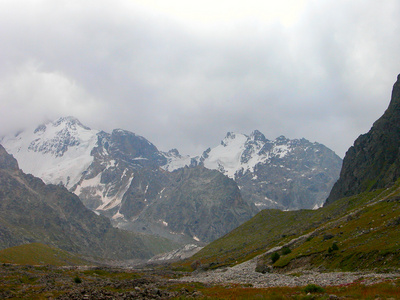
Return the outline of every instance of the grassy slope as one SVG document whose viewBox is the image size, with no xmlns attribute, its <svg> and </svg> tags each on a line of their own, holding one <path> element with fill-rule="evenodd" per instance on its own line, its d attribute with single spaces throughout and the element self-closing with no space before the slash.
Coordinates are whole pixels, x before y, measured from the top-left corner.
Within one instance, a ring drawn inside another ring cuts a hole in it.
<svg viewBox="0 0 400 300">
<path fill-rule="evenodd" d="M 398 246 L 400 242 L 400 181 L 389 189 L 378 190 L 338 200 L 328 206 L 315 211 L 305 210 L 286 212 L 275 210 L 264 210 L 253 218 L 230 233 L 210 244 L 191 258 L 175 266 L 187 269 L 195 262 L 209 268 L 233 265 L 263 253 L 267 250 L 277 246 L 282 246 L 297 237 L 308 234 L 290 247 L 293 253 L 283 256 L 275 263 L 275 267 L 294 267 L 298 265 L 313 267 L 321 266 L 327 269 L 339 269 L 348 270 L 372 268 L 382 268 L 400 265 Z M 333 242 L 337 243 L 339 250 L 328 253 L 328 249 L 332 246 Z M 264 260 L 265 264 L 270 264 L 270 257 L 266 256 Z"/>
<path fill-rule="evenodd" d="M 60 249 L 39 243 L 31 243 L 4 249 L 0 251 L 0 262 L 5 263 L 10 263 L 24 265 L 52 265 L 56 266 L 73 265 L 85 265 L 92 264 L 76 255 Z"/>
<path fill-rule="evenodd" d="M 346 271 L 367 269 L 392 270 L 400 267 L 400 208 L 399 185 L 389 190 L 382 190 L 378 196 L 376 192 L 364 194 L 365 199 L 372 199 L 372 204 L 364 205 L 354 210 L 352 214 L 347 214 L 338 220 L 324 225 L 317 229 L 312 239 L 305 240 L 294 247 L 289 255 L 281 257 L 275 264 L 276 267 L 295 267 L 306 262 L 309 266 L 320 267 L 331 270 L 337 269 Z M 359 195 L 346 199 L 349 202 L 354 202 L 363 197 Z M 334 242 L 340 248 L 335 251 L 330 251 Z"/>
</svg>

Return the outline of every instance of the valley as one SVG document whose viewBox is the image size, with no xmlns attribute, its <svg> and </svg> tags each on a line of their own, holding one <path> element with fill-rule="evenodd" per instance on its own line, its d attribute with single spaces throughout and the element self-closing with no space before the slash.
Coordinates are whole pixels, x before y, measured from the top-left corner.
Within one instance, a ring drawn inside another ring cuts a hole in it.
<svg viewBox="0 0 400 300">
<path fill-rule="evenodd" d="M 188 298 L 221 299 L 343 299 L 347 298 L 368 299 L 399 299 L 400 275 L 400 74 L 393 87 L 392 96 L 388 109 L 373 125 L 369 132 L 360 136 L 346 154 L 338 179 L 326 195 L 327 202 L 314 202 L 307 207 L 283 210 L 276 207 L 260 210 L 256 199 L 245 195 L 267 193 L 267 189 L 260 192 L 258 178 L 279 174 L 273 186 L 279 190 L 292 189 L 291 193 L 296 194 L 295 185 L 305 186 L 314 196 L 321 193 L 317 187 L 326 186 L 332 179 L 327 171 L 332 161 L 337 161 L 333 152 L 321 145 L 303 140 L 289 140 L 281 136 L 271 143 L 257 130 L 249 136 L 229 133 L 220 145 L 195 158 L 182 157 L 177 150 L 164 154 L 144 138 L 123 130 L 114 130 L 112 134 L 97 131 L 87 135 L 85 143 L 82 135 L 73 137 L 73 128 L 90 132 L 77 119 L 68 117 L 38 128 L 36 133 L 54 132 L 62 124 L 63 139 L 47 138 L 26 142 L 19 138 L 5 140 L 18 155 L 32 151 L 33 156 L 41 155 L 57 161 L 68 153 L 74 153 L 72 161 L 80 161 L 82 174 L 72 177 L 41 174 L 47 180 L 53 177 L 61 180 L 57 185 L 45 183 L 40 179 L 21 170 L 16 159 L 0 145 L 0 256 L 2 280 L 0 295 L 4 298 L 17 298 L 26 293 L 32 298 L 75 299 L 184 299 Z M 247 175 L 256 181 L 245 188 Z M 298 167 L 304 163 L 310 170 L 302 173 Z M 89 153 L 91 158 L 76 159 Z M 287 186 L 278 185 L 279 180 L 286 182 Z M 24 145 L 29 144 L 27 152 L 22 151 Z M 299 204 L 298 198 L 292 198 L 291 202 Z M 72 163 L 64 161 L 62 167 Z M 307 177 L 303 184 L 299 178 Z M 186 252 L 177 250 L 185 246 Z"/>
</svg>

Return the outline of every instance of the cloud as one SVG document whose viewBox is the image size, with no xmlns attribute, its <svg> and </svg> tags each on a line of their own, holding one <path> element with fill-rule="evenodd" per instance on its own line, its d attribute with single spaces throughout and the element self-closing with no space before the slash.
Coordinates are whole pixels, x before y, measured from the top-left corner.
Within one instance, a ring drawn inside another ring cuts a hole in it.
<svg viewBox="0 0 400 300">
<path fill-rule="evenodd" d="M 9 130 L 22 129 L 26 126 L 34 126 L 40 124 L 45 121 L 52 120 L 66 113 L 84 118 L 97 111 L 101 104 L 84 91 L 77 83 L 58 72 L 45 72 L 40 70 L 39 66 L 33 63 L 30 63 L 18 69 L 14 74 L 9 74 L 1 79 L 0 84 L 0 98 L 1 100 L 0 119 L 7 122 L 2 121 L 1 133 L 6 134 Z"/>
<path fill-rule="evenodd" d="M 164 151 L 175 146 L 184 153 L 196 154 L 219 143 L 228 130 L 247 133 L 259 128 L 270 140 L 282 134 L 292 138 L 304 138 L 324 143 L 342 156 L 359 134 L 366 132 L 375 120 L 383 113 L 389 102 L 391 87 L 400 69 L 400 22 L 398 18 L 400 3 L 390 0 L 380 3 L 372 0 L 304 1 L 283 1 L 281 6 L 273 7 L 273 1 L 230 1 L 220 19 L 216 12 L 222 11 L 205 1 L 201 7 L 189 6 L 188 1 L 171 1 L 167 7 L 158 1 L 24 1 L 0 2 L 0 68 L 1 134 L 40 120 L 65 115 L 74 115 L 89 126 L 109 131 L 117 127 L 127 129 L 144 136 Z M 285 14 L 285 6 L 293 8 Z"/>
</svg>

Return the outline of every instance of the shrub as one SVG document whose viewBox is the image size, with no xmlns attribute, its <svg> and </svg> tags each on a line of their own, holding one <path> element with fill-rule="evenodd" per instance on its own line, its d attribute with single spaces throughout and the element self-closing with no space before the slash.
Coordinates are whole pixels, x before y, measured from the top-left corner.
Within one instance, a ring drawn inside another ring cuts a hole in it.
<svg viewBox="0 0 400 300">
<path fill-rule="evenodd" d="M 274 252 L 271 256 L 272 263 L 274 263 L 279 260 L 280 256 L 277 252 Z"/>
<path fill-rule="evenodd" d="M 311 241 L 313 238 L 313 236 L 311 236 L 307 238 L 306 241 L 307 242 Z"/>
<path fill-rule="evenodd" d="M 291 249 L 287 247 L 283 247 L 282 250 L 282 255 L 286 255 L 291 253 L 292 252 Z"/>
<path fill-rule="evenodd" d="M 333 251 L 335 251 L 339 250 L 339 248 L 337 244 L 335 243 L 333 243 L 332 248 Z"/>
<path fill-rule="evenodd" d="M 306 293 L 324 293 L 325 291 L 325 289 L 317 285 L 313 284 L 309 284 L 302 290 Z"/>
<path fill-rule="evenodd" d="M 78 284 L 82 283 L 82 281 L 77 275 L 74 279 L 74 282 Z"/>
</svg>

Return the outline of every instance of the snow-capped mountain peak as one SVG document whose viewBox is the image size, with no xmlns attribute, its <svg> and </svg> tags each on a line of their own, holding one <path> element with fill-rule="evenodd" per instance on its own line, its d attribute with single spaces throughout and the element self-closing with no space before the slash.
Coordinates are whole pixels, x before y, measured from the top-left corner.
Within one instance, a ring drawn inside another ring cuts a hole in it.
<svg viewBox="0 0 400 300">
<path fill-rule="evenodd" d="M 262 134 L 259 130 L 255 130 L 250 134 L 250 138 L 255 141 L 267 142 L 268 141 L 264 135 L 265 134 Z"/>
<path fill-rule="evenodd" d="M 207 156 L 203 156 L 201 160 L 206 168 L 210 169 L 214 169 L 218 170 L 223 173 L 229 177 L 234 178 L 235 174 L 241 167 L 240 159 L 245 149 L 245 144 L 248 139 L 247 135 L 232 132 L 228 132 L 225 138 L 221 142 L 221 144 L 207 152 Z"/>
<path fill-rule="evenodd" d="M 234 179 L 238 173 L 243 174 L 249 171 L 253 172 L 256 165 L 260 163 L 264 163 L 272 157 L 277 157 L 282 158 L 291 151 L 290 140 L 282 136 L 273 141 L 269 141 L 260 131 L 254 130 L 249 136 L 241 133 L 228 132 L 226 136 L 217 147 L 211 149 L 204 154 L 200 160 L 206 168 L 219 170 L 227 176 Z"/>
<path fill-rule="evenodd" d="M 3 138 L 1 142 L 8 152 L 12 153 L 17 159 L 22 170 L 27 173 L 31 173 L 41 178 L 47 183 L 61 183 L 69 188 L 79 181 L 83 171 L 87 169 L 94 158 L 89 154 L 95 146 L 97 141 L 97 130 L 93 130 L 81 124 L 78 119 L 71 117 L 63 117 L 53 122 L 49 122 L 41 125 L 33 130 L 27 130 L 20 133 L 16 136 L 7 136 Z"/>
</svg>

